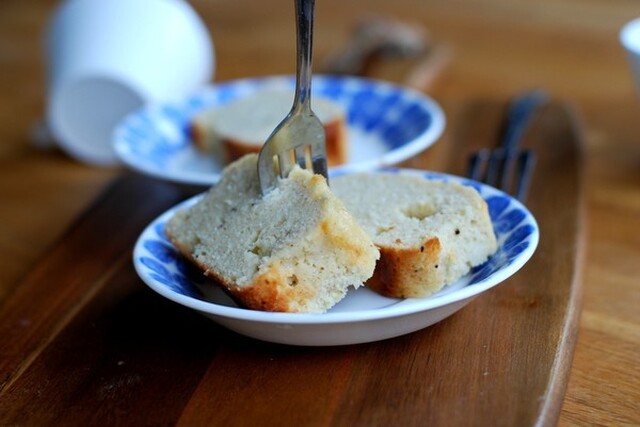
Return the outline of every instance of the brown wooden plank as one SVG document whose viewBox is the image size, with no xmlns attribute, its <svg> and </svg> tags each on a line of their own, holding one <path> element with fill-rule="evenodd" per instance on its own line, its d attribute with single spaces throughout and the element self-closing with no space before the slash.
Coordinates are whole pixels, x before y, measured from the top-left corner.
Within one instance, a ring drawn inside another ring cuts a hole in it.
<svg viewBox="0 0 640 427">
<path fill-rule="evenodd" d="M 558 417 L 567 383 L 576 338 L 581 301 L 581 276 L 585 234 L 583 196 L 584 192 L 582 139 L 580 119 L 572 108 L 560 103 L 551 103 L 538 115 L 523 145 L 536 151 L 538 162 L 527 204 L 539 222 L 541 237 L 539 248 L 529 263 L 506 284 L 489 293 L 482 302 L 492 305 L 484 309 L 486 313 L 494 313 L 496 307 L 511 306 L 513 319 L 504 316 L 504 320 L 517 334 L 510 339 L 501 338 L 511 342 L 514 352 L 505 372 L 513 371 L 529 375 L 520 379 L 521 392 L 529 393 L 537 421 L 543 424 L 554 425 Z M 486 146 L 498 133 L 498 128 L 489 126 L 504 110 L 495 103 L 481 101 L 468 107 L 459 122 L 457 141 L 465 146 L 453 149 L 458 152 L 469 152 L 479 145 Z M 453 170 L 461 173 L 463 164 L 458 160 Z M 497 333 L 505 332 L 504 325 Z"/>
<path fill-rule="evenodd" d="M 555 424 L 559 412 L 572 353 L 579 302 L 579 269 L 581 233 L 581 178 L 579 142 L 572 119 L 564 107 L 553 104 L 536 123 L 536 137 L 527 141 L 540 155 L 529 203 L 540 224 L 542 237 L 539 249 L 529 264 L 513 278 L 479 298 L 452 317 L 428 329 L 382 342 L 331 348 L 301 348 L 263 343 L 236 335 L 148 291 L 135 275 L 130 260 L 130 249 L 141 229 L 150 219 L 187 194 L 181 188 L 130 175 L 118 182 L 38 264 L 0 312 L 0 336 L 7 349 L 0 365 L 4 379 L 0 399 L 0 424 L 42 425 L 148 424 L 215 425 L 472 425 L 489 422 L 493 425 Z M 433 164 L 459 173 L 462 155 L 474 144 L 485 144 L 494 137 L 502 103 L 479 102 L 461 110 L 454 135 L 450 137 L 435 161 L 426 154 L 415 161 L 417 166 Z"/>
<path fill-rule="evenodd" d="M 123 253 L 117 261 L 117 268 L 105 273 L 105 284 L 52 340 L 26 369 L 4 392 L 0 404 L 0 425 L 170 425 L 176 420 L 207 367 L 219 343 L 218 335 L 223 336 L 228 333 L 190 310 L 182 309 L 163 299 L 142 285 L 133 271 L 128 253 Z"/>
<path fill-rule="evenodd" d="M 76 223 L 52 249 L 37 264 L 0 309 L 0 334 L 2 345 L 2 357 L 0 361 L 0 394 L 4 391 L 12 382 L 39 354 L 94 296 L 103 287 L 109 285 L 108 278 L 130 253 L 133 239 L 156 214 L 161 206 L 169 206 L 185 196 L 180 188 L 168 184 L 152 183 L 150 179 L 131 174 L 116 181 Z M 144 203 L 145 196 L 155 200 L 152 204 Z"/>
<path fill-rule="evenodd" d="M 227 356 L 230 360 L 243 360 L 241 364 L 227 363 L 211 368 L 180 419 L 184 425 L 201 425 L 212 419 L 224 422 L 238 419 L 236 401 L 253 403 L 244 407 L 242 413 L 246 419 L 274 425 L 286 419 L 293 423 L 314 421 L 319 424 L 360 425 L 472 425 L 490 420 L 495 425 L 553 425 L 557 420 L 567 379 L 575 338 L 579 304 L 582 221 L 581 216 L 581 169 L 580 142 L 573 119 L 564 107 L 554 105 L 546 109 L 536 124 L 536 138 L 526 141 L 538 151 L 539 165 L 531 195 L 530 205 L 539 220 L 543 236 L 539 251 L 529 265 L 508 282 L 479 298 L 458 314 L 431 328 L 397 339 L 338 350 L 314 349 L 287 349 L 284 355 L 270 347 L 258 351 L 253 347 L 239 355 Z M 457 155 L 438 157 L 454 159 L 453 170 L 461 171 L 460 153 L 471 150 L 471 145 L 485 145 L 494 140 L 503 107 L 495 102 L 471 105 L 460 120 L 465 123 L 448 149 Z M 335 359 L 335 352 L 348 361 L 347 369 Z M 306 366 L 301 372 L 291 367 Z"/>
</svg>

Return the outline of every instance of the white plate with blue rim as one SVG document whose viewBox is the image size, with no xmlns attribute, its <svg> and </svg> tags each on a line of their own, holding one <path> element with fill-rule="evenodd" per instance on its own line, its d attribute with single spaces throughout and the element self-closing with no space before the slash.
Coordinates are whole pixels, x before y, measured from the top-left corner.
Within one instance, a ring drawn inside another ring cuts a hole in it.
<svg viewBox="0 0 640 427">
<path fill-rule="evenodd" d="M 415 155 L 432 145 L 441 135 L 445 126 L 445 117 L 439 105 L 429 97 L 417 91 L 386 82 L 354 77 L 330 76 L 313 76 L 312 94 L 330 100 L 342 108 L 346 115 L 349 153 L 348 161 L 334 169 L 344 172 L 368 170 L 378 167 L 394 165 Z M 116 154 L 122 162 L 139 172 L 170 181 L 199 185 L 211 185 L 218 181 L 224 165 L 215 155 L 201 152 L 196 149 L 190 136 L 190 124 L 194 116 L 203 110 L 215 108 L 249 95 L 262 88 L 277 89 L 293 89 L 296 81 L 290 75 L 236 80 L 205 87 L 200 91 L 178 102 L 147 106 L 126 116 L 115 129 L 113 141 Z"/>
<path fill-rule="evenodd" d="M 533 216 L 522 204 L 508 195 L 492 187 L 462 178 L 433 172 L 394 168 L 377 170 L 370 173 L 399 173 L 415 175 L 428 180 L 452 181 L 475 188 L 486 201 L 499 246 L 497 251 L 483 264 L 474 268 L 465 276 L 428 298 L 397 299 L 389 298 L 377 294 L 365 287 L 350 290 L 345 298 L 326 313 L 320 314 L 263 312 L 240 307 L 198 269 L 180 255 L 164 235 L 165 224 L 174 213 L 195 203 L 200 196 L 196 196 L 168 210 L 146 227 L 136 243 L 133 256 L 135 269 L 143 281 L 156 292 L 172 301 L 195 310 L 225 327 L 244 335 L 266 341 L 293 345 L 316 346 L 342 345 L 377 341 L 410 333 L 432 325 L 455 313 L 477 296 L 504 281 L 518 271 L 533 255 L 539 241 L 539 229 Z"/>
</svg>

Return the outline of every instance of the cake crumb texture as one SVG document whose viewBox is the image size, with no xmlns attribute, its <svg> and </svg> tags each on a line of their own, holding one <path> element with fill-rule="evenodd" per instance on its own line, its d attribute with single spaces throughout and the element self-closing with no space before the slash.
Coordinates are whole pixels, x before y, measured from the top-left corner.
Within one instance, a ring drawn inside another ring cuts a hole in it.
<svg viewBox="0 0 640 427">
<path fill-rule="evenodd" d="M 381 255 L 372 278 L 368 279 L 367 286 L 386 296 L 401 298 L 429 296 L 468 273 L 472 267 L 484 263 L 498 248 L 486 203 L 474 189 L 454 183 L 426 180 L 420 177 L 403 174 L 355 174 L 339 176 L 331 181 L 332 189 L 367 232 L 380 251 Z"/>
<path fill-rule="evenodd" d="M 324 178 L 297 167 L 284 179 L 279 179 L 277 187 L 265 196 L 261 195 L 257 173 L 257 154 L 248 154 L 227 167 L 220 182 L 215 186 L 196 204 L 175 214 L 167 224 L 165 232 L 179 251 L 199 266 L 207 276 L 212 277 L 240 304 L 251 309 L 284 312 L 325 312 L 345 296 L 349 288 L 359 287 L 372 275 L 379 252 L 364 229 L 357 223 L 338 198 L 330 191 Z"/>
</svg>

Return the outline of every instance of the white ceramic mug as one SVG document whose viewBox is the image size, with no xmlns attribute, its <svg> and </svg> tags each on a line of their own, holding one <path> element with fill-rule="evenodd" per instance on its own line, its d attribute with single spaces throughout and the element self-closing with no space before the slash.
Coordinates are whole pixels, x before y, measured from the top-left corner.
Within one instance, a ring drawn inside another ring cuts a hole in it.
<svg viewBox="0 0 640 427">
<path fill-rule="evenodd" d="M 625 49 L 630 63 L 632 74 L 638 91 L 640 94 L 640 17 L 629 22 L 623 26 L 620 32 L 620 42 Z"/>
<path fill-rule="evenodd" d="M 119 162 L 112 147 L 112 131 L 122 117 L 146 103 L 162 101 L 183 96 L 212 79 L 214 67 L 214 48 L 208 31 L 198 15 L 185 0 L 65 0 L 53 15 L 47 33 L 46 44 L 49 92 L 47 110 L 47 124 L 54 138 L 67 153 L 78 160 L 92 164 L 111 165 Z"/>
</svg>

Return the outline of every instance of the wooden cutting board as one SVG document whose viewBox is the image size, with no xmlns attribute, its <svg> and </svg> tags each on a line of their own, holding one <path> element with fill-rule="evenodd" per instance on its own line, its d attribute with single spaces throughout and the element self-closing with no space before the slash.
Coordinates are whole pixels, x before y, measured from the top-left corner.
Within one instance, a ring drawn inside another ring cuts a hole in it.
<svg viewBox="0 0 640 427">
<path fill-rule="evenodd" d="M 118 179 L 35 266 L 0 311 L 0 425 L 367 425 L 431 425 L 555 425 L 562 404 L 575 341 L 580 299 L 580 267 L 583 246 L 582 169 L 579 128 L 569 108 L 555 103 L 541 113 L 526 143 L 538 152 L 538 163 L 528 203 L 541 228 L 540 246 L 530 262 L 512 278 L 479 297 L 455 315 L 430 328 L 383 342 L 340 347 L 304 348 L 265 343 L 239 336 L 149 290 L 136 276 L 131 261 L 132 246 L 142 228 L 158 214 L 194 192 L 181 187 L 129 173 Z M 485 145 L 496 135 L 501 104 L 481 101 L 470 104 L 449 122 L 455 131 L 449 141 L 431 154 L 408 163 L 413 166 L 435 165 L 450 172 L 462 172 L 462 160 L 475 145 Z"/>
</svg>

